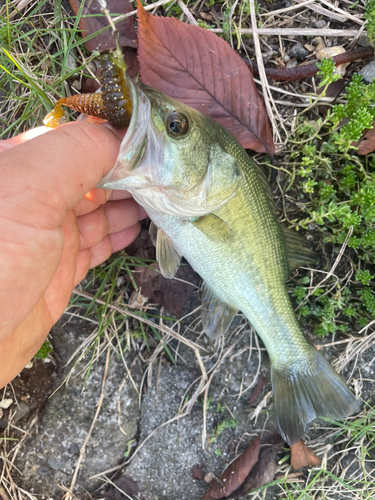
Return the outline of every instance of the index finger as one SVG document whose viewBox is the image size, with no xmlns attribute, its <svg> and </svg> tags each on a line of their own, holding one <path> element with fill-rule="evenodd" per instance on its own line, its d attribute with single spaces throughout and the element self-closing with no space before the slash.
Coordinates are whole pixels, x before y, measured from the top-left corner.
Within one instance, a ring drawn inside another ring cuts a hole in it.
<svg viewBox="0 0 375 500">
<path fill-rule="evenodd" d="M 22 205 L 32 200 L 51 208 L 62 215 L 65 211 L 73 208 L 100 180 L 114 165 L 117 157 L 120 144 L 120 139 L 107 127 L 86 123 L 82 121 L 67 124 L 1 153 L 0 162 L 1 191 L 13 195 L 28 193 L 26 198 L 24 195 L 20 201 Z"/>
</svg>

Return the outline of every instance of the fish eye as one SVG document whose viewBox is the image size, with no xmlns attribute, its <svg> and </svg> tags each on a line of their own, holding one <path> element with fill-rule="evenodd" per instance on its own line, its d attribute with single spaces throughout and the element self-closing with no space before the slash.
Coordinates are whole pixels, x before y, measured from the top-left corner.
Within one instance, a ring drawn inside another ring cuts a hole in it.
<svg viewBox="0 0 375 500">
<path fill-rule="evenodd" d="M 186 116 L 179 112 L 173 111 L 167 118 L 167 131 L 170 136 L 175 137 L 182 136 L 186 134 L 188 130 L 188 120 Z"/>
</svg>

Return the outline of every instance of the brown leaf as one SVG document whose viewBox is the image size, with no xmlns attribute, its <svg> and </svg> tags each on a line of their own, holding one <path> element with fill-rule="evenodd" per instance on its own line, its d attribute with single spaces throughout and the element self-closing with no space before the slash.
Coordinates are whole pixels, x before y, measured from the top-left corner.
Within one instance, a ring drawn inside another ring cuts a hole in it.
<svg viewBox="0 0 375 500">
<path fill-rule="evenodd" d="M 198 27 L 185 24 L 175 19 L 153 16 L 147 13 L 138 0 L 137 0 L 139 25 L 139 57 L 142 81 L 159 90 L 212 117 L 234 135 L 244 148 L 249 148 L 261 152 L 266 152 L 272 156 L 275 151 L 270 127 L 264 103 L 257 90 L 251 74 L 245 64 L 228 43 L 210 31 Z"/>
<path fill-rule="evenodd" d="M 136 482 L 131 478 L 122 474 L 115 482 L 116 487 L 111 485 L 108 490 L 104 495 L 105 500 L 127 500 L 135 498 L 138 498 L 138 486 Z"/>
<path fill-rule="evenodd" d="M 82 12 L 82 16 L 90 16 L 95 15 L 95 17 L 82 17 L 78 23 L 84 37 L 88 36 L 108 26 L 108 22 L 101 9 L 98 1 L 86 0 Z M 137 47 L 137 36 L 135 32 L 134 21 L 134 17 L 129 17 L 116 24 L 117 29 L 120 35 L 119 43 L 121 47 Z M 116 49 L 115 39 L 112 34 L 112 30 L 109 28 L 85 42 L 87 49 L 91 52 L 95 50 L 103 51 Z M 129 0 L 106 0 L 108 11 L 112 14 L 124 14 L 135 10 Z M 71 6 L 75 15 L 77 15 L 81 4 L 81 0 L 68 0 Z"/>
<path fill-rule="evenodd" d="M 238 499 L 246 496 L 249 492 L 266 484 L 273 480 L 277 467 L 275 458 L 284 443 L 283 439 L 277 433 L 272 433 L 271 435 L 267 435 L 262 441 L 262 448 L 260 452 L 258 461 L 251 470 L 247 477 L 240 488 L 232 493 L 229 498 L 232 499 Z"/>
<path fill-rule="evenodd" d="M 170 312 L 176 315 L 177 318 L 181 318 L 183 309 L 187 301 L 196 289 L 201 279 L 199 275 L 184 261 L 176 273 L 177 280 L 164 278 L 161 274 L 157 263 L 151 264 L 150 268 L 139 266 L 134 269 L 133 273 L 133 277 L 138 286 L 141 290 L 142 295 L 149 298 L 153 302 L 157 303 L 163 306 Z M 148 229 L 142 229 L 141 232 L 134 242 L 126 249 L 128 255 L 135 256 L 145 259 L 155 259 L 155 248 L 152 243 L 150 238 Z"/>
<path fill-rule="evenodd" d="M 357 153 L 360 155 L 365 155 L 370 153 L 374 151 L 375 149 L 375 128 L 371 128 L 373 129 L 366 130 L 357 145 L 358 148 Z M 375 123 L 372 125 L 375 126 Z"/>
<path fill-rule="evenodd" d="M 324 96 L 334 98 L 333 102 L 333 104 L 335 99 L 339 97 L 340 93 L 343 91 L 344 87 L 345 89 L 346 81 L 342 78 L 338 80 L 329 84 L 329 85 Z M 326 117 L 328 110 L 330 110 L 332 106 L 332 104 L 329 105 L 331 106 L 325 105 L 318 105 L 319 115 Z M 319 94 L 323 91 L 323 87 L 317 90 Z"/>
<path fill-rule="evenodd" d="M 140 288 L 143 296 L 147 297 L 152 301 L 164 306 L 168 311 L 175 314 L 177 318 L 181 318 L 183 309 L 187 301 L 196 289 L 195 285 L 199 284 L 200 278 L 192 269 L 188 264 L 182 265 L 178 270 L 176 274 L 177 280 L 173 280 L 163 277 L 159 270 L 159 264 L 155 263 L 148 268 L 141 266 L 134 268 L 133 277 Z M 192 285 L 186 282 L 194 283 Z"/>
<path fill-rule="evenodd" d="M 220 478 L 221 484 L 216 481 L 214 485 L 206 494 L 202 500 L 218 500 L 229 497 L 228 496 L 240 487 L 258 460 L 260 445 L 260 440 L 257 436 L 244 453 L 239 456 L 228 468 Z"/>
<path fill-rule="evenodd" d="M 314 452 L 305 445 L 303 439 L 294 444 L 290 445 L 291 455 L 291 464 L 294 469 L 297 470 L 303 467 L 310 466 L 316 466 L 321 464 L 321 458 L 315 455 Z"/>
<path fill-rule="evenodd" d="M 267 381 L 263 375 L 261 373 L 256 384 L 251 394 L 249 402 L 249 407 L 253 405 L 256 401 L 261 393 L 263 389 L 267 384 Z"/>
<path fill-rule="evenodd" d="M 196 480 L 203 480 L 203 479 L 205 475 L 203 468 L 200 466 L 194 466 L 191 471 L 192 478 Z"/>
</svg>

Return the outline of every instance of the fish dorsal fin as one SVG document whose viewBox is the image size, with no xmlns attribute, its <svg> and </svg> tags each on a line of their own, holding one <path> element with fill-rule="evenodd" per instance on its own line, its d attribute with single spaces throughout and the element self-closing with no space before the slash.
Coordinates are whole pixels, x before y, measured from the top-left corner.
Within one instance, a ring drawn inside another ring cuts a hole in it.
<svg viewBox="0 0 375 500">
<path fill-rule="evenodd" d="M 211 240 L 217 242 L 221 242 L 221 243 L 230 241 L 233 237 L 233 232 L 226 222 L 221 219 L 217 216 L 212 213 L 201 217 L 191 223 L 198 229 L 207 237 Z"/>
<path fill-rule="evenodd" d="M 157 235 L 158 228 L 157 227 L 152 220 L 149 227 L 149 232 L 152 244 L 156 247 Z"/>
<path fill-rule="evenodd" d="M 225 334 L 238 310 L 232 307 L 219 299 L 205 282 L 203 282 L 200 294 L 202 303 L 201 316 L 202 321 L 205 332 L 210 339 L 215 339 Z"/>
<path fill-rule="evenodd" d="M 313 265 L 317 262 L 318 258 L 315 252 L 311 248 L 307 240 L 303 236 L 299 234 L 295 231 L 281 226 L 282 231 L 284 238 L 287 253 L 289 273 L 300 266 L 309 266 Z"/>
<path fill-rule="evenodd" d="M 156 258 L 159 264 L 160 270 L 163 276 L 170 279 L 174 277 L 180 265 L 181 259 L 181 255 L 178 253 L 170 239 L 164 231 L 160 229 L 157 229 L 156 246 Z"/>
</svg>

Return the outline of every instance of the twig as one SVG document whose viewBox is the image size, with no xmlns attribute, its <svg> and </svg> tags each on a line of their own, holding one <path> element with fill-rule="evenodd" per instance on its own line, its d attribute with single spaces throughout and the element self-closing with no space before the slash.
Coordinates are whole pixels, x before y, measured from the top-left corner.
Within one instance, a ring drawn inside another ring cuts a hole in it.
<svg viewBox="0 0 375 500">
<path fill-rule="evenodd" d="M 298 5 L 293 5 L 289 7 L 284 8 L 273 11 L 260 14 L 260 17 L 269 17 L 292 11 L 303 8 L 304 7 L 316 1 L 314 0 L 308 0 Z"/>
<path fill-rule="evenodd" d="M 311 290 L 310 290 L 308 294 L 302 302 L 298 305 L 297 309 L 303 305 L 304 304 L 305 304 L 309 297 L 326 281 L 333 275 L 336 268 L 339 263 L 348 243 L 348 241 L 353 231 L 353 226 L 351 226 L 348 232 L 344 242 L 336 259 L 333 265 L 330 270 L 322 280 Z"/>
<path fill-rule="evenodd" d="M 101 392 L 99 398 L 96 411 L 88 433 L 82 445 L 79 456 L 69 489 L 72 493 L 74 490 L 78 476 L 78 473 L 82 462 L 85 455 L 86 447 L 90 439 L 100 412 L 102 404 L 104 399 L 105 385 L 108 370 L 110 355 L 110 347 L 108 347 L 106 360 L 104 370 L 102 382 Z"/>
<path fill-rule="evenodd" d="M 363 25 L 365 21 L 364 21 L 353 15 L 347 12 L 332 4 L 326 0 L 320 0 L 321 2 L 340 14 L 347 19 L 349 19 L 357 23 L 358 24 Z M 302 0 L 298 0 L 296 1 L 300 1 Z"/>
<path fill-rule="evenodd" d="M 308 8 L 324 16 L 335 20 L 340 22 L 344 22 L 348 19 L 352 20 L 358 24 L 362 25 L 363 21 L 360 20 L 356 17 L 348 13 L 336 8 L 336 7 L 328 2 L 324 2 L 324 0 L 321 0 L 322 3 L 324 3 L 332 9 L 338 13 L 335 13 L 330 10 L 320 6 L 321 5 L 313 4 Z M 294 0 L 299 3 L 304 1 L 302 0 Z"/>
<path fill-rule="evenodd" d="M 198 24 L 196 20 L 186 5 L 183 1 L 184 0 L 177 0 L 177 2 L 179 6 L 180 7 L 187 18 L 192 25 L 197 26 Z"/>
<path fill-rule="evenodd" d="M 271 103 L 275 106 L 273 102 L 273 98 L 268 86 L 267 78 L 264 69 L 263 60 L 261 52 L 255 9 L 255 0 L 249 0 L 250 6 L 250 12 L 254 43 L 255 52 L 257 61 L 263 94 L 264 101 L 266 106 L 268 117 L 271 121 L 273 132 L 274 137 L 277 137 L 277 142 L 282 142 L 282 141 L 274 115 L 272 110 Z M 284 129 L 284 130 L 286 134 L 286 130 Z"/>
<path fill-rule="evenodd" d="M 0 485 L 0 498 L 4 500 L 11 500 L 10 496 L 8 494 L 4 488 Z"/>
<path fill-rule="evenodd" d="M 358 30 L 332 29 L 325 28 L 321 29 L 315 29 L 305 28 L 301 29 L 289 28 L 258 28 L 257 31 L 259 35 L 266 35 L 271 36 L 275 35 L 288 36 L 310 36 L 315 37 L 319 36 L 334 37 L 344 37 L 349 38 L 354 37 L 358 34 Z M 238 29 L 238 33 L 241 35 L 254 35 L 254 28 L 245 28 L 243 29 Z M 216 33 L 223 33 L 223 29 L 213 28 L 209 30 Z"/>
<path fill-rule="evenodd" d="M 266 76 L 272 79 L 284 81 L 293 81 L 307 78 L 307 77 L 316 75 L 319 69 L 316 63 L 312 63 L 292 68 L 264 68 Z M 369 58 L 374 56 L 374 49 L 371 47 L 362 47 L 333 57 L 332 59 L 336 66 L 337 66 L 361 59 Z M 243 57 L 244 62 L 251 68 L 254 74 L 259 74 L 259 72 L 257 64 Z"/>
<path fill-rule="evenodd" d="M 149 5 L 143 6 L 146 11 L 152 10 L 160 6 L 166 5 L 166 4 L 175 2 L 175 0 L 160 0 L 156 2 Z M 112 18 L 113 23 L 116 23 L 129 17 L 133 16 L 137 14 L 137 10 L 136 10 L 120 15 L 114 18 Z"/>
</svg>

